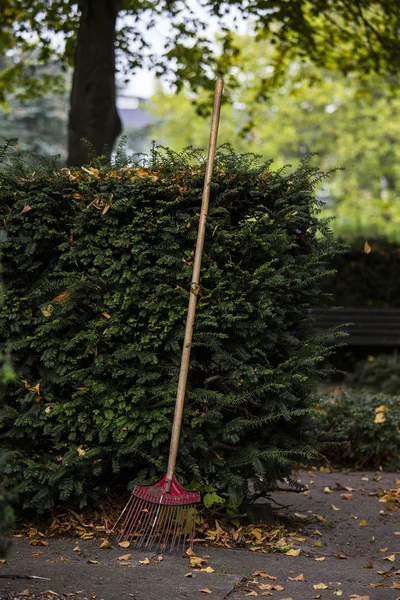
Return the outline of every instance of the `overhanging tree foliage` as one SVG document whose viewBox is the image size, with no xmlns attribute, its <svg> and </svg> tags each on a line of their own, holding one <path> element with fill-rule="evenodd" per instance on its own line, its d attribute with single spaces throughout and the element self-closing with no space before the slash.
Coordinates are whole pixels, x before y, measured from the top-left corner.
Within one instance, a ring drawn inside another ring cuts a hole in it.
<svg viewBox="0 0 400 600">
<path fill-rule="evenodd" d="M 252 22 L 258 37 L 274 44 L 273 70 L 261 83 L 257 93 L 259 99 L 267 98 L 272 87 L 278 85 L 292 57 L 308 58 L 319 65 L 337 68 L 346 73 L 353 71 L 361 73 L 397 73 L 400 62 L 400 8 L 397 0 L 253 0 L 244 4 L 238 0 L 210 0 L 200 15 L 193 14 L 188 2 L 121 0 L 23 0 L 17 3 L 11 0 L 4 0 L 0 17 L 0 51 L 12 51 L 16 63 L 1 74 L 0 89 L 3 99 L 9 90 L 19 86 L 22 94 L 39 92 L 50 84 L 49 78 L 37 77 L 31 57 L 35 48 L 35 63 L 41 65 L 58 58 L 61 66 L 74 65 L 74 85 L 72 91 L 69 136 L 69 162 L 76 165 L 87 161 L 87 151 L 80 138 L 86 138 L 99 154 L 105 144 L 112 146 L 120 129 L 115 103 L 115 50 L 118 56 L 117 69 L 133 73 L 138 66 L 151 65 L 156 75 L 167 75 L 179 87 L 187 81 L 195 91 L 200 87 L 210 90 L 216 72 L 223 72 L 231 86 L 236 85 L 235 75 L 230 69 L 232 65 L 240 65 L 240 49 L 235 46 L 229 27 L 224 22 L 224 14 L 234 9 L 244 18 Z M 158 57 L 151 52 L 148 31 L 161 19 L 170 23 L 171 31 L 163 52 Z M 205 23 L 210 16 L 219 19 L 222 25 L 221 54 L 216 56 L 210 39 L 205 33 Z M 54 33 L 66 42 L 59 47 L 55 43 Z"/>
</svg>

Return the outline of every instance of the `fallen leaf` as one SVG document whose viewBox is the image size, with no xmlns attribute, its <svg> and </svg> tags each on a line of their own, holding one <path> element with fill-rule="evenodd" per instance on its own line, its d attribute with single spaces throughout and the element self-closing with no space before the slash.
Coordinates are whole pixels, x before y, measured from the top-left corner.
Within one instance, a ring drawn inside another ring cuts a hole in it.
<svg viewBox="0 0 400 600">
<path fill-rule="evenodd" d="M 263 571 L 255 571 L 253 574 L 253 576 L 259 576 L 263 578 L 265 578 L 269 580 L 276 580 L 277 578 Z"/>
<path fill-rule="evenodd" d="M 190 556 L 189 559 L 189 565 L 194 568 L 199 567 L 200 567 L 208 562 L 204 559 L 199 557 L 194 556 Z"/>
<path fill-rule="evenodd" d="M 48 590 L 43 592 L 43 595 L 47 596 L 51 596 L 51 595 L 56 597 L 60 597 L 61 596 L 57 593 L 51 590 Z"/>
<path fill-rule="evenodd" d="M 324 487 L 323 492 L 327 494 L 332 494 L 333 492 L 329 486 L 325 486 L 327 487 Z"/>
<path fill-rule="evenodd" d="M 324 561 L 325 559 L 325 557 L 316 557 L 315 560 L 318 561 Z"/>
<path fill-rule="evenodd" d="M 303 520 L 304 520 L 309 518 L 309 516 L 299 513 L 295 513 L 295 516 L 300 519 Z"/>
<path fill-rule="evenodd" d="M 303 542 L 307 541 L 307 538 L 296 536 L 290 536 L 290 539 L 294 541 Z"/>
<path fill-rule="evenodd" d="M 128 548 L 130 546 L 130 542 L 128 541 L 122 541 L 124 542 L 119 542 L 118 545 L 123 548 Z"/>
<path fill-rule="evenodd" d="M 122 561 L 118 563 L 118 566 L 130 566 L 133 564 L 130 562 L 126 562 Z"/>
<path fill-rule="evenodd" d="M 110 549 L 112 548 L 111 544 L 108 539 L 105 539 L 100 546 L 100 549 Z"/>
<path fill-rule="evenodd" d="M 131 554 L 125 554 L 127 555 L 123 555 L 118 558 L 118 560 L 120 560 L 127 561 L 131 559 Z"/>
<path fill-rule="evenodd" d="M 383 553 L 388 551 L 388 547 L 383 547 L 385 548 L 380 548 L 380 552 L 381 552 Z"/>
<path fill-rule="evenodd" d="M 99 561 L 95 560 L 92 560 L 91 559 L 87 560 L 87 563 L 90 564 L 99 564 Z"/>
<path fill-rule="evenodd" d="M 360 521 L 359 525 L 362 526 L 367 526 L 367 521 L 364 519 Z"/>
<path fill-rule="evenodd" d="M 342 590 L 335 590 L 334 593 L 334 595 L 339 596 L 340 596 L 344 593 L 343 592 Z"/>
<path fill-rule="evenodd" d="M 19 214 L 24 214 L 24 213 L 29 211 L 33 209 L 28 205 L 26 203 L 23 208 Z"/>
<path fill-rule="evenodd" d="M 336 554 L 336 558 L 341 559 L 346 559 L 350 558 L 346 555 L 341 553 L 337 553 L 339 554 Z"/>
<path fill-rule="evenodd" d="M 257 592 L 253 590 L 254 591 L 251 591 L 245 594 L 247 596 L 254 596 L 252 597 L 256 596 L 257 598 L 258 594 Z"/>
<path fill-rule="evenodd" d="M 386 420 L 385 414 L 382 412 L 377 412 L 374 419 L 374 423 L 376 424 L 380 424 L 385 422 Z"/>
<path fill-rule="evenodd" d="M 318 600 L 322 598 L 322 595 L 320 594 L 316 595 L 315 596 L 314 594 L 313 599 Z"/>
<path fill-rule="evenodd" d="M 396 531 L 395 530 L 394 535 L 400 535 L 400 531 Z"/>
<path fill-rule="evenodd" d="M 296 557 L 300 555 L 301 551 L 301 549 L 292 549 L 285 553 L 285 555 L 292 556 L 296 556 Z"/>
<path fill-rule="evenodd" d="M 210 566 L 208 566 L 208 567 L 200 569 L 201 573 L 202 572 L 214 573 L 216 571 Z"/>
<path fill-rule="evenodd" d="M 83 448 L 82 445 L 83 444 L 79 445 L 76 449 L 78 453 L 79 456 L 83 456 L 87 453 L 86 452 Z"/>
<path fill-rule="evenodd" d="M 349 493 L 345 493 L 341 494 L 341 497 L 347 500 L 352 500 L 353 498 L 353 494 Z"/>
<path fill-rule="evenodd" d="M 30 545 L 33 546 L 44 546 L 46 547 L 50 544 L 46 541 L 42 540 L 33 539 L 30 541 Z"/>
<path fill-rule="evenodd" d="M 73 549 L 73 552 L 80 552 L 81 550 L 78 544 L 77 547 L 76 545 Z"/>
<path fill-rule="evenodd" d="M 288 580 L 291 581 L 305 581 L 304 574 L 302 573 L 295 577 L 289 577 Z"/>
<path fill-rule="evenodd" d="M 316 530 L 311 534 L 313 535 L 322 536 L 322 534 L 317 530 Z"/>
<path fill-rule="evenodd" d="M 157 561 L 160 562 L 164 560 L 162 555 L 158 555 L 157 557 Z"/>
<path fill-rule="evenodd" d="M 318 583 L 320 584 L 314 584 L 313 587 L 315 589 L 328 589 L 328 586 L 327 585 L 323 583 Z"/>
<path fill-rule="evenodd" d="M 355 513 L 350 513 L 350 518 L 357 519 L 358 519 L 358 515 L 353 514 Z"/>
<path fill-rule="evenodd" d="M 383 560 L 387 560 L 393 562 L 397 559 L 396 558 L 395 554 L 393 554 L 383 558 Z"/>
<path fill-rule="evenodd" d="M 25 589 L 21 594 L 21 595 L 26 596 L 31 596 L 32 594 L 31 590 L 27 589 Z"/>
<path fill-rule="evenodd" d="M 212 591 L 210 589 L 206 588 L 202 589 L 199 591 L 202 593 L 208 594 L 212 594 Z"/>
<path fill-rule="evenodd" d="M 191 572 L 186 573 L 184 576 L 187 577 L 192 577 L 193 573 Z"/>
<path fill-rule="evenodd" d="M 370 596 L 361 596 L 357 594 L 352 594 L 349 598 L 349 600 L 370 600 Z"/>
<path fill-rule="evenodd" d="M 332 504 L 331 506 L 333 510 L 338 511 L 340 511 L 340 508 L 339 508 Z"/>
<path fill-rule="evenodd" d="M 190 548 L 188 548 L 187 552 L 186 550 L 186 555 L 189 556 L 195 556 L 195 555 L 194 551 Z"/>
<path fill-rule="evenodd" d="M 146 557 L 145 559 L 141 560 L 139 560 L 139 563 L 143 565 L 147 565 L 151 563 L 150 562 L 149 558 Z"/>
<path fill-rule="evenodd" d="M 373 568 L 373 564 L 372 561 L 369 561 L 363 568 L 369 569 Z"/>
<path fill-rule="evenodd" d="M 368 241 L 365 241 L 364 246 L 364 252 L 365 254 L 369 254 L 372 250 L 372 248 L 369 244 Z"/>
</svg>

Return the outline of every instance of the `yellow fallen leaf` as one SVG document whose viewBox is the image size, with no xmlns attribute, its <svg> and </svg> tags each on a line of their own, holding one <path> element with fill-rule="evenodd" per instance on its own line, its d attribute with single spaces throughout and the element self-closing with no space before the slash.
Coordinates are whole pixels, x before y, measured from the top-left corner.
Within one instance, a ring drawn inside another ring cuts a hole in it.
<svg viewBox="0 0 400 600">
<path fill-rule="evenodd" d="M 292 549 L 285 553 L 285 555 L 292 556 L 296 556 L 296 557 L 300 555 L 301 551 L 301 549 Z"/>
<path fill-rule="evenodd" d="M 349 600 L 370 600 L 370 596 L 364 596 L 366 595 L 361 596 L 357 594 L 351 594 L 353 595 L 349 596 Z"/>
<path fill-rule="evenodd" d="M 385 414 L 383 412 L 379 412 L 375 414 L 374 423 L 376 424 L 380 424 L 385 422 L 386 420 Z"/>
<path fill-rule="evenodd" d="M 111 544 L 108 539 L 105 539 L 100 546 L 100 549 L 110 549 L 112 548 Z"/>
<path fill-rule="evenodd" d="M 208 567 L 200 569 L 201 573 L 202 572 L 214 573 L 216 571 L 210 566 L 208 566 Z"/>
<path fill-rule="evenodd" d="M 204 559 L 199 557 L 194 556 L 190 556 L 189 559 L 189 565 L 194 568 L 199 567 L 200 567 L 208 562 Z"/>
<path fill-rule="evenodd" d="M 336 554 L 336 558 L 341 559 L 346 559 L 350 558 L 346 555 L 341 553 L 337 553 L 339 554 Z"/>
<path fill-rule="evenodd" d="M 334 593 L 334 595 L 339 596 L 340 596 L 344 593 L 343 592 L 342 590 L 335 590 Z"/>
<path fill-rule="evenodd" d="M 76 449 L 78 453 L 79 456 L 83 456 L 87 453 L 86 452 L 83 448 L 83 444 L 79 445 Z"/>
<path fill-rule="evenodd" d="M 396 531 L 392 533 L 394 533 L 394 535 L 400 535 L 400 531 Z"/>
<path fill-rule="evenodd" d="M 80 552 L 81 550 L 78 544 L 77 547 L 76 545 L 73 549 L 73 552 Z"/>
<path fill-rule="evenodd" d="M 338 511 L 340 511 L 340 508 L 339 508 L 332 504 L 331 506 L 333 510 Z"/>
<path fill-rule="evenodd" d="M 157 557 L 157 561 L 160 562 L 164 560 L 162 555 L 158 555 Z"/>
<path fill-rule="evenodd" d="M 353 514 L 355 513 L 350 513 L 350 518 L 357 519 L 358 519 L 358 515 Z"/>
<path fill-rule="evenodd" d="M 95 560 L 93 560 L 89 559 L 88 561 L 87 559 L 87 564 L 99 564 L 99 561 Z"/>
<path fill-rule="evenodd" d="M 149 558 L 146 557 L 145 559 L 141 560 L 139 560 L 139 563 L 143 565 L 147 565 L 151 563 L 150 562 Z"/>
<path fill-rule="evenodd" d="M 372 250 L 372 248 L 369 244 L 368 241 L 365 241 L 364 246 L 364 252 L 365 254 L 369 254 Z"/>
<path fill-rule="evenodd" d="M 193 573 L 192 575 L 192 572 L 189 572 L 184 575 L 186 577 L 192 577 Z"/>
<path fill-rule="evenodd" d="M 263 571 L 260 571 L 258 570 L 253 572 L 253 576 L 255 577 L 257 576 L 268 579 L 269 580 L 276 580 L 277 578 Z"/>
<path fill-rule="evenodd" d="M 312 535 L 321 536 L 322 536 L 321 532 L 318 531 L 320 530 L 315 530 L 312 534 Z"/>
<path fill-rule="evenodd" d="M 291 581 L 305 581 L 304 574 L 302 573 L 295 577 L 288 577 L 288 580 Z"/>
<path fill-rule="evenodd" d="M 130 561 L 126 562 L 127 561 L 122 561 L 118 563 L 118 566 L 130 566 L 133 564 Z"/>
<path fill-rule="evenodd" d="M 391 587 L 394 589 L 400 589 L 400 583 L 394 583 Z"/>
<path fill-rule="evenodd" d="M 4 565 L 5 563 L 6 565 L 7 560 L 8 559 L 0 559 L 0 567 Z"/>
<path fill-rule="evenodd" d="M 257 598 L 258 594 L 257 592 L 253 590 L 254 591 L 251 591 L 245 594 L 247 596 L 254 596 L 252 597 L 256 596 Z"/>
<path fill-rule="evenodd" d="M 325 557 L 316 557 L 315 560 L 318 561 L 324 561 L 325 559 Z"/>
<path fill-rule="evenodd" d="M 383 553 L 388 551 L 388 547 L 383 547 L 385 548 L 380 548 L 380 552 L 381 552 Z"/>
<path fill-rule="evenodd" d="M 43 594 L 45 596 L 54 596 L 58 598 L 61 596 L 57 593 L 51 590 L 46 590 L 48 591 L 44 591 Z"/>
<path fill-rule="evenodd" d="M 118 545 L 123 548 L 128 548 L 130 546 L 130 542 L 128 541 L 122 541 L 124 542 L 119 542 Z"/>
<path fill-rule="evenodd" d="M 33 539 L 30 541 L 30 545 L 33 546 L 43 546 L 47 547 L 49 544 L 47 541 L 35 539 Z"/>
<path fill-rule="evenodd" d="M 210 589 L 206 588 L 202 589 L 199 591 L 202 593 L 208 594 L 212 594 L 212 591 Z"/>
<path fill-rule="evenodd" d="M 320 584 L 314 584 L 313 587 L 315 589 L 328 589 L 328 586 L 327 585 L 323 583 L 318 583 Z"/>
<path fill-rule="evenodd" d="M 118 558 L 118 560 L 120 560 L 127 561 L 131 559 L 131 554 L 125 554 L 127 555 L 123 555 Z"/>
<path fill-rule="evenodd" d="M 334 492 L 329 488 L 331 487 L 328 486 L 324 487 L 323 492 L 328 494 L 332 494 Z"/>
<path fill-rule="evenodd" d="M 360 521 L 359 525 L 362 526 L 367 526 L 367 521 L 364 519 Z"/>
<path fill-rule="evenodd" d="M 381 405 L 375 408 L 375 413 L 384 412 L 386 412 L 390 409 L 385 405 Z"/>
<path fill-rule="evenodd" d="M 383 558 L 383 560 L 387 560 L 393 562 L 397 559 L 396 558 L 395 554 L 393 554 Z"/>
</svg>

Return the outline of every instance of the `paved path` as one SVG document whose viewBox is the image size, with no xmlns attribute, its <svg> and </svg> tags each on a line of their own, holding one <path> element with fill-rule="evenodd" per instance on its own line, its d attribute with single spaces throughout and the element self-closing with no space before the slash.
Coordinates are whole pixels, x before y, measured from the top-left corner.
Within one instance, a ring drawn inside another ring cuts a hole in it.
<svg viewBox="0 0 400 600">
<path fill-rule="evenodd" d="M 288 512 L 293 518 L 294 548 L 301 551 L 297 557 L 280 553 L 270 554 L 200 545 L 194 548 L 197 555 L 204 558 L 215 572 L 200 572 L 189 567 L 188 557 L 164 555 L 161 562 L 156 556 L 142 551 L 121 548 L 111 539 L 112 549 L 100 550 L 100 540 L 48 539 L 48 546 L 29 546 L 29 539 L 15 539 L 8 561 L 0 570 L 0 599 L 25 598 L 50 600 L 57 598 L 80 600 L 201 600 L 245 600 L 249 597 L 270 597 L 277 600 L 304 600 L 336 598 L 360 600 L 400 600 L 400 534 L 400 511 L 388 511 L 376 495 L 380 487 L 387 489 L 395 486 L 395 474 L 363 473 L 348 474 L 319 472 L 312 474 L 301 472 L 301 480 L 311 489 L 308 494 L 281 494 L 274 496 L 279 502 L 292 505 Z M 50 581 L 3 578 L 14 573 L 48 577 Z M 128 560 L 118 560 L 124 554 L 132 554 Z M 72 551 L 79 541 L 80 551 Z M 141 564 L 147 558 L 151 563 Z M 58 595 L 50 595 L 50 589 Z"/>
</svg>

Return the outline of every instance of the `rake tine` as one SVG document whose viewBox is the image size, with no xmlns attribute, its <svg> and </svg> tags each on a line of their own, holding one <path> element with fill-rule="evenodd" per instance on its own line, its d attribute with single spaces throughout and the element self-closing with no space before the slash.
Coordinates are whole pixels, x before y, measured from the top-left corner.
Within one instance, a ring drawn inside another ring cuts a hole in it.
<svg viewBox="0 0 400 600">
<path fill-rule="evenodd" d="M 127 538 L 130 536 L 131 532 L 138 520 L 138 517 L 144 505 L 144 501 L 142 499 L 138 499 L 138 502 L 134 503 L 131 510 L 129 514 L 129 519 L 127 519 L 123 526 L 123 529 L 121 533 L 121 538 Z"/>
<path fill-rule="evenodd" d="M 121 532 L 119 535 L 118 539 L 121 539 L 128 528 L 128 525 L 130 521 L 132 515 L 135 511 L 135 510 L 140 503 L 140 499 L 136 497 L 132 496 L 131 495 L 131 500 L 128 502 L 127 507 L 129 503 L 129 508 L 126 515 L 121 527 Z"/>
<path fill-rule="evenodd" d="M 195 533 L 196 521 L 196 517 L 197 513 L 196 509 L 196 505 L 194 505 L 192 509 L 193 511 L 193 516 L 190 523 L 190 549 L 194 548 L 193 547 L 193 542 Z"/>
<path fill-rule="evenodd" d="M 173 520 L 174 510 L 175 507 L 171 504 L 168 508 L 168 512 L 166 520 L 166 525 L 160 541 L 160 545 L 162 545 L 165 549 L 167 546 L 168 538 L 171 526 Z"/>
<path fill-rule="evenodd" d="M 150 525 L 153 515 L 153 509 L 155 505 L 151 505 L 147 510 L 147 514 L 146 512 L 142 522 L 140 522 L 140 538 L 138 542 L 136 542 L 138 548 L 142 547 L 142 546 L 144 542 L 147 537 L 148 533 L 147 534 L 149 523 Z"/>
</svg>

